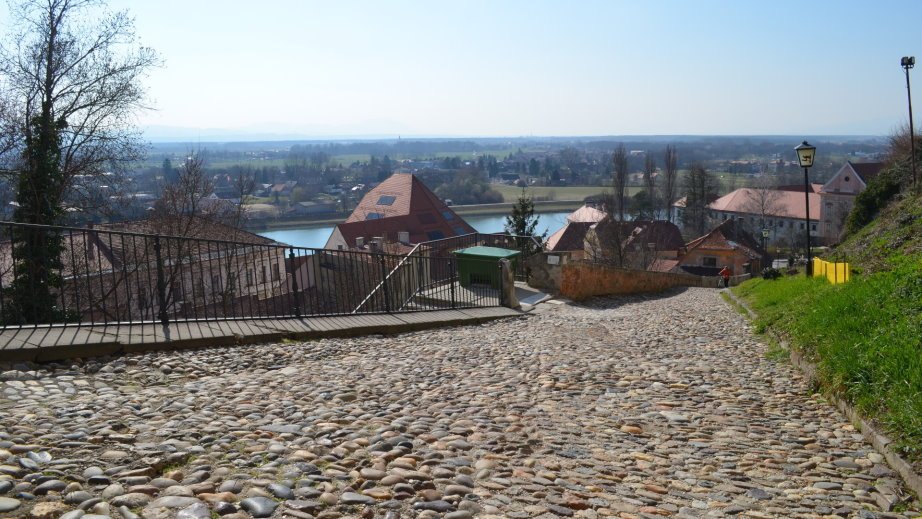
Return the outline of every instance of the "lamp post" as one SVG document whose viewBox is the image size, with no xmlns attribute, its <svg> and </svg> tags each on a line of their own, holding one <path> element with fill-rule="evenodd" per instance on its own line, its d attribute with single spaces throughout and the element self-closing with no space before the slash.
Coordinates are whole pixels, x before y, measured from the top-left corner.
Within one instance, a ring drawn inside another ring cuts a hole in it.
<svg viewBox="0 0 922 519">
<path fill-rule="evenodd" d="M 909 70 L 914 67 L 914 56 L 901 57 L 901 65 L 905 71 L 907 90 L 909 117 L 909 127 L 911 150 L 911 167 L 913 178 L 913 189 L 917 188 L 917 183 L 915 161 L 914 131 L 911 100 L 911 95 L 909 75 Z"/>
<path fill-rule="evenodd" d="M 803 141 L 802 144 L 794 148 L 796 152 L 799 160 L 800 166 L 804 168 L 805 204 L 806 252 L 807 263 L 805 271 L 809 278 L 812 274 L 812 264 L 810 238 L 809 194 L 810 190 L 808 175 L 808 168 L 813 166 L 816 147 L 809 145 L 807 141 Z"/>
</svg>

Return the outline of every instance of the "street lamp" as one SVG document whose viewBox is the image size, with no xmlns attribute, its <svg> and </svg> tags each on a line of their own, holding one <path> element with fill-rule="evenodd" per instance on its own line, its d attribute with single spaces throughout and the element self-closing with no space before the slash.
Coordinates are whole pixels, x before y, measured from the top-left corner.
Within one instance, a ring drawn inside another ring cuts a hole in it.
<svg viewBox="0 0 922 519">
<path fill-rule="evenodd" d="M 914 142 L 914 130 L 912 113 L 911 96 L 909 74 L 909 70 L 914 67 L 914 56 L 901 57 L 901 65 L 905 70 L 907 90 L 909 117 L 910 143 L 911 145 L 911 167 L 913 178 L 913 188 L 917 188 L 916 177 L 915 157 Z"/>
<path fill-rule="evenodd" d="M 810 145 L 807 141 L 803 141 L 801 145 L 794 147 L 799 160 L 800 166 L 804 168 L 805 201 L 806 207 L 805 218 L 807 259 L 806 274 L 809 278 L 812 274 L 812 261 L 811 256 L 810 233 L 809 198 L 810 189 L 808 177 L 808 168 L 813 166 L 816 147 Z"/>
</svg>

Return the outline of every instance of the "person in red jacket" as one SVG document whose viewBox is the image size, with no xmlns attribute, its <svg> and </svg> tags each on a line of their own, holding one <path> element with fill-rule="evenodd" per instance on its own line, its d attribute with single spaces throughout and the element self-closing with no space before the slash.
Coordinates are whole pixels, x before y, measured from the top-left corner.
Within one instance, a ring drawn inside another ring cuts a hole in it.
<svg viewBox="0 0 922 519">
<path fill-rule="evenodd" d="M 725 288 L 729 287 L 729 283 L 731 272 L 728 266 L 724 266 L 722 270 L 719 273 L 722 279 L 724 289 Z"/>
</svg>

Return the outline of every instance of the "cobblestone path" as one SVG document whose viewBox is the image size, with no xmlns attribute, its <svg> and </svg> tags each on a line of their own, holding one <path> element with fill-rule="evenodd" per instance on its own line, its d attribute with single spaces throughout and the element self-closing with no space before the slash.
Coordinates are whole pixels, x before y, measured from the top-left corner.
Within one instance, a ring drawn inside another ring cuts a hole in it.
<svg viewBox="0 0 922 519">
<path fill-rule="evenodd" d="M 898 502 L 900 484 L 880 457 L 836 410 L 809 392 L 805 381 L 791 365 L 766 359 L 765 346 L 750 335 L 743 319 L 726 305 L 715 290 L 693 289 L 659 298 L 599 299 L 585 306 L 544 303 L 527 318 L 393 336 L 135 355 L 78 364 L 34 366 L 0 372 L 0 516 L 164 518 L 259 517 L 511 518 L 606 517 L 915 517 L 918 503 Z"/>
</svg>

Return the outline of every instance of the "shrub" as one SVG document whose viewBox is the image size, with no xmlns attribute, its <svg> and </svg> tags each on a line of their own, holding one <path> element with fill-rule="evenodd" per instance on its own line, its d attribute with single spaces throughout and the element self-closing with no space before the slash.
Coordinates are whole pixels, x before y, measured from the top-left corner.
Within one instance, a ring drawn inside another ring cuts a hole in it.
<svg viewBox="0 0 922 519">
<path fill-rule="evenodd" d="M 900 192 L 905 172 L 895 166 L 881 171 L 879 175 L 869 182 L 866 189 L 856 197 L 854 206 L 846 221 L 846 230 L 847 234 L 853 234 L 872 221 L 894 196 Z"/>
<path fill-rule="evenodd" d="M 761 272 L 762 279 L 773 280 L 780 278 L 782 275 L 781 271 L 775 268 L 771 267 L 765 267 Z"/>
</svg>

